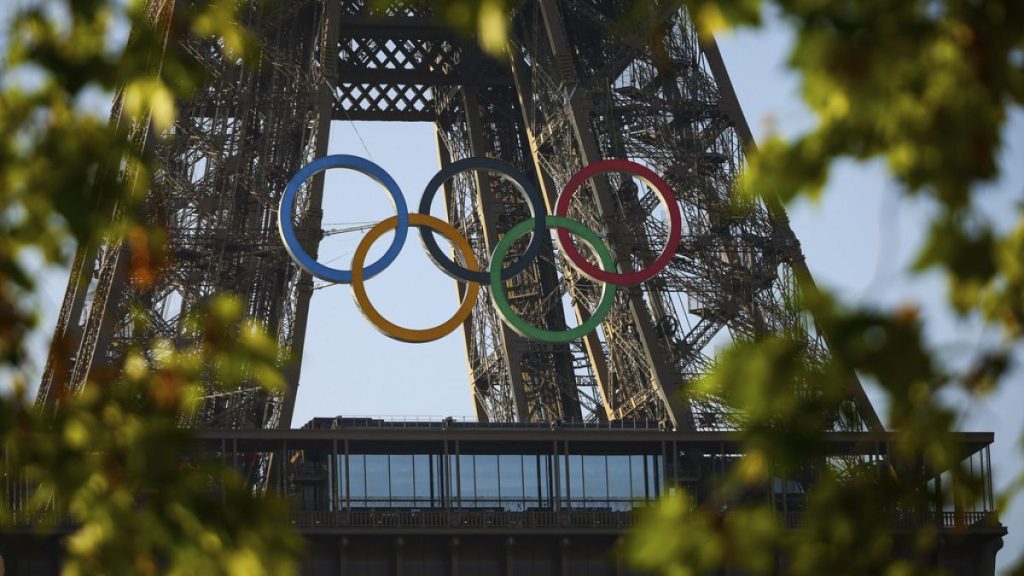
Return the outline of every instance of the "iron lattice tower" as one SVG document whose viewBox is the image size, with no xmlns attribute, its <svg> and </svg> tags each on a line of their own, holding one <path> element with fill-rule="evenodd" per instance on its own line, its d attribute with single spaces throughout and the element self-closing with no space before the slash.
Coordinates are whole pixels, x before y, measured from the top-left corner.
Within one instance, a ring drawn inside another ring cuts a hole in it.
<svg viewBox="0 0 1024 576">
<path fill-rule="evenodd" d="M 153 337 L 186 338 L 181 320 L 206 297 L 223 291 L 241 295 L 249 313 L 276 334 L 290 387 L 279 396 L 244 387 L 227 391 L 211 385 L 193 425 L 223 428 L 284 428 L 290 426 L 313 280 L 292 263 L 279 241 L 275 224 L 278 200 L 293 172 L 326 151 L 331 120 L 434 121 L 441 164 L 474 155 L 503 159 L 534 178 L 551 210 L 559 190 L 580 167 L 605 158 L 627 158 L 652 168 L 672 186 L 684 218 L 684 239 L 667 270 L 637 288 L 621 291 L 601 330 L 569 345 L 540 344 L 520 337 L 501 322 L 484 294 L 463 329 L 476 415 L 480 421 L 659 420 L 683 430 L 725 429 L 735 424 L 727 406 L 687 395 L 689 385 L 712 368 L 715 339 L 753 340 L 777 332 L 801 339 L 811 362 L 828 358 L 827 343 L 795 306 L 798 276 L 808 277 L 799 246 L 780 207 L 760 203 L 742 214 L 729 207 L 746 149 L 754 145 L 716 45 L 700 40 L 685 10 L 653 2 L 645 15 L 629 2 L 605 0 L 526 0 L 516 12 L 507 61 L 494 61 L 438 23 L 423 2 L 398 3 L 380 11 L 363 0 L 297 0 L 250 8 L 241 18 L 262 38 L 260 59 L 248 66 L 224 59 L 213 43 L 184 39 L 184 47 L 212 78 L 182 109 L 173 129 L 156 139 L 137 129 L 138 145 L 148 145 L 161 163 L 145 205 L 147 218 L 167 230 L 173 264 L 159 283 L 140 291 L 127 272 L 127 247 L 115 241 L 79 248 L 38 398 L 40 406 L 54 405 L 62 387 L 73 392 L 130 345 Z M 629 178 L 614 174 L 595 178 L 575 198 L 570 214 L 606 236 L 622 271 L 651 262 L 668 234 L 655 192 Z M 521 198 L 507 183 L 482 172 L 453 177 L 443 188 L 448 220 L 468 238 L 482 264 L 502 234 L 529 214 Z M 565 266 L 548 240 L 534 264 L 505 284 L 516 311 L 536 324 L 562 328 L 566 305 L 584 319 L 597 301 L 598 287 Z M 296 223 L 307 249 L 314 255 L 321 237 L 322 174 L 308 181 L 300 196 Z M 851 376 L 854 420 L 835 417 L 832 429 L 878 429 L 879 421 L 856 379 Z M 170 21 L 173 0 L 149 0 L 153 19 Z M 626 17 L 642 19 L 644 26 L 623 26 Z"/>
</svg>

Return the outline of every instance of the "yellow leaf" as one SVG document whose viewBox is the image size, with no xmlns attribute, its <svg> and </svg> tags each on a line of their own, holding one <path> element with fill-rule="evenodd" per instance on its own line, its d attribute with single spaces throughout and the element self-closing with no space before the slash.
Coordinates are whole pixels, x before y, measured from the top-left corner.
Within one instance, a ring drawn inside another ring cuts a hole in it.
<svg viewBox="0 0 1024 576">
<path fill-rule="evenodd" d="M 106 539 L 106 534 L 102 525 L 98 523 L 94 522 L 85 525 L 67 539 L 67 547 L 71 552 L 79 554 L 87 553 L 97 547 L 100 543 Z"/>
<path fill-rule="evenodd" d="M 64 428 L 64 439 L 72 448 L 79 448 L 85 446 L 89 440 L 89 433 L 87 428 L 83 423 L 78 420 L 69 420 Z"/>
<path fill-rule="evenodd" d="M 259 558 L 254 551 L 247 549 L 243 549 L 231 556 L 228 565 L 228 573 L 233 576 L 253 576 L 265 573 Z"/>
<path fill-rule="evenodd" d="M 129 379 L 136 380 L 141 380 L 148 374 L 148 367 L 145 360 L 138 354 L 134 354 L 129 355 L 124 364 L 124 373 Z"/>
<path fill-rule="evenodd" d="M 176 118 L 176 108 L 173 95 L 166 85 L 161 82 L 154 87 L 150 103 L 153 123 L 157 130 L 162 132 L 170 128 L 173 124 Z"/>
<path fill-rule="evenodd" d="M 156 129 L 161 132 L 170 128 L 176 117 L 176 108 L 173 95 L 169 88 L 160 80 L 156 78 L 147 78 L 133 81 L 125 88 L 124 97 L 124 108 L 126 113 L 133 118 L 139 120 L 143 119 L 147 113 L 151 114 L 151 119 Z"/>
<path fill-rule="evenodd" d="M 489 0 L 481 4 L 478 16 L 478 31 L 479 43 L 484 50 L 493 55 L 500 55 L 505 51 L 508 29 L 508 16 L 503 3 L 499 0 Z"/>
<path fill-rule="evenodd" d="M 729 25 L 724 15 L 716 3 L 703 5 L 699 11 L 697 20 L 699 31 L 702 36 L 709 36 L 714 34 L 719 31 L 726 29 Z"/>
<path fill-rule="evenodd" d="M 750 484 L 762 482 L 767 476 L 767 461 L 763 453 L 759 451 L 751 451 L 740 461 L 739 472 L 743 481 Z"/>
</svg>

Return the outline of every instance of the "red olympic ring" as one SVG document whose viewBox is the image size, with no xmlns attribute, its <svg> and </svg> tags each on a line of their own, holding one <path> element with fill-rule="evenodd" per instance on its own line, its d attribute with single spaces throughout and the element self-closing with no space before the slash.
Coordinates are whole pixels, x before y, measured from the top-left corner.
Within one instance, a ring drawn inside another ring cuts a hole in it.
<svg viewBox="0 0 1024 576">
<path fill-rule="evenodd" d="M 638 271 L 618 273 L 605 271 L 587 261 L 576 248 L 567 229 L 559 228 L 556 236 L 559 246 L 569 261 L 585 276 L 593 280 L 623 286 L 631 286 L 640 284 L 650 279 L 668 266 L 680 243 L 682 234 L 682 226 L 680 210 L 675 197 L 667 183 L 653 171 L 639 164 L 627 160 L 617 159 L 610 159 L 597 162 L 585 167 L 573 176 L 558 196 L 554 212 L 554 216 L 567 217 L 571 197 L 586 181 L 596 175 L 611 172 L 631 173 L 650 184 L 660 196 L 662 204 L 668 212 L 670 226 L 667 242 L 659 257 L 650 265 Z"/>
</svg>

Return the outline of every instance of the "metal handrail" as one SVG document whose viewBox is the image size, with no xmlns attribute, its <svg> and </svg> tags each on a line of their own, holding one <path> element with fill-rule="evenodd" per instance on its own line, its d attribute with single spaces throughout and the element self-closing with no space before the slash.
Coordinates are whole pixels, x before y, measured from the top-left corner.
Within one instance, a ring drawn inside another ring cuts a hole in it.
<svg viewBox="0 0 1024 576">
<path fill-rule="evenodd" d="M 633 512 L 604 510 L 518 511 L 468 509 L 377 509 L 367 510 L 354 509 L 338 511 L 294 511 L 291 516 L 293 525 L 300 528 L 385 529 L 449 528 L 456 529 L 522 529 L 571 528 L 577 529 L 624 530 L 632 525 L 636 516 Z M 931 526 L 947 529 L 989 528 L 999 525 L 992 512 L 945 512 L 941 513 L 898 513 L 890 516 L 890 528 L 909 529 Z M 795 528 L 805 520 L 802 512 L 779 513 L 787 527 Z"/>
<path fill-rule="evenodd" d="M 584 421 L 532 422 L 479 422 L 472 416 L 440 416 L 348 415 L 321 419 L 326 425 L 329 421 L 330 429 L 383 429 L 406 428 L 450 428 L 471 427 L 475 429 L 509 430 L 536 429 L 603 429 L 626 430 L 662 430 L 671 429 L 671 425 L 664 421 L 650 420 Z"/>
<path fill-rule="evenodd" d="M 512 511 L 489 509 L 454 508 L 436 509 L 357 509 L 334 511 L 291 511 L 291 523 L 299 529 L 430 529 L 563 529 L 626 530 L 632 525 L 636 517 L 635 512 L 585 509 Z M 932 513 L 900 513 L 889 515 L 889 527 L 895 529 L 914 529 L 929 526 L 950 530 L 982 530 L 1000 527 L 996 513 L 975 511 Z M 37 530 L 59 530 L 72 528 L 77 524 L 71 516 L 56 510 L 33 512 L 11 511 L 9 526 Z M 778 513 L 788 528 L 796 528 L 805 520 L 804 512 L 792 512 Z"/>
</svg>

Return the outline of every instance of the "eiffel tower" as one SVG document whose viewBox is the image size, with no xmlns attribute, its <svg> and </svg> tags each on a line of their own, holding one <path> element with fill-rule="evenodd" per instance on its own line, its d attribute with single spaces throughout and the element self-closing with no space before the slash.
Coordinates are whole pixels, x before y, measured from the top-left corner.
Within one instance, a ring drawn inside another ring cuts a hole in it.
<svg viewBox="0 0 1024 576">
<path fill-rule="evenodd" d="M 612 458 L 625 457 L 633 480 L 630 499 L 664 493 L 665 486 L 723 473 L 738 451 L 727 434 L 743 419 L 729 405 L 690 393 L 693 383 L 713 369 L 716 345 L 782 334 L 801 341 L 808 362 L 824 364 L 830 356 L 827 339 L 794 303 L 800 301 L 799 285 L 814 286 L 782 207 L 762 199 L 741 213 L 734 209 L 737 178 L 754 143 L 715 41 L 700 37 L 687 11 L 670 2 L 633 3 L 622 0 L 525 0 L 515 11 L 505 57 L 497 60 L 443 25 L 424 2 L 390 2 L 383 8 L 368 0 L 295 0 L 253 4 L 239 18 L 261 38 L 259 57 L 245 66 L 229 60 L 210 42 L 181 39 L 211 81 L 181 107 L 174 127 L 160 138 L 139 136 L 160 161 L 144 211 L 167 232 L 172 265 L 157 283 L 140 290 L 127 274 L 127 247 L 115 240 L 79 247 L 36 403 L 52 408 L 62 388 L 74 392 L 128 348 L 158 336 L 179 340 L 184 317 L 212 294 L 240 295 L 248 314 L 269 328 L 288 358 L 281 363 L 289 385 L 281 395 L 246 386 L 227 391 L 211 382 L 191 425 L 236 455 L 246 453 L 245 442 L 273 439 L 283 469 L 262 478 L 266 488 L 304 495 L 308 510 L 346 516 L 298 517 L 297 524 L 341 535 L 342 567 L 362 553 L 348 538 L 387 525 L 389 563 L 432 550 L 413 551 L 402 530 L 425 529 L 428 512 L 380 519 L 368 482 L 359 489 L 354 458 L 368 479 L 372 450 L 341 434 L 331 440 L 290 430 L 314 280 L 294 263 L 281 244 L 275 219 L 282 193 L 298 168 L 326 154 L 331 121 L 433 121 L 441 165 L 476 156 L 500 159 L 528 176 L 541 192 L 550 213 L 560 190 L 579 169 L 604 159 L 627 159 L 652 169 L 670 185 L 683 217 L 683 239 L 665 271 L 638 286 L 620 291 L 601 329 L 569 344 L 545 344 L 522 337 L 503 323 L 485 289 L 462 330 L 477 424 L 526 426 L 515 441 L 555 447 L 545 463 L 515 464 L 525 479 L 536 470 L 538 497 L 510 511 L 507 503 L 464 494 L 466 466 L 485 476 L 473 447 L 477 429 L 456 430 L 424 455 L 432 479 L 426 504 L 410 495 L 398 508 L 438 507 L 438 526 L 448 526 L 443 549 L 453 567 L 470 551 L 458 540 L 494 528 L 503 540 L 479 541 L 511 573 L 516 560 L 515 530 L 550 526 L 601 527 L 600 535 L 558 540 L 562 566 L 610 544 L 607 536 L 622 530 L 617 501 L 608 496 L 598 510 L 576 510 L 572 495 L 552 487 L 577 482 L 568 472 L 577 437 L 557 429 L 632 428 L 640 421 L 659 425 L 619 441 L 647 442 L 608 459 L 606 494 L 611 494 Z M 621 273 L 640 269 L 658 257 L 668 233 L 656 191 L 621 173 L 593 177 L 576 195 L 570 214 L 606 239 Z M 509 183 L 486 172 L 464 172 L 443 183 L 446 219 L 469 240 L 478 261 L 486 267 L 493 248 L 510 228 L 530 216 L 526 202 Z M 594 283 L 565 265 L 550 238 L 544 238 L 538 259 L 506 284 L 513 310 L 536 326 L 563 329 L 568 305 L 582 322 L 600 298 Z M 863 457 L 886 458 L 887 434 L 855 375 L 850 374 L 849 398 L 823 431 L 874 435 L 878 452 Z M 320 173 L 300 189 L 294 224 L 305 249 L 314 256 L 324 235 L 321 204 L 325 179 Z M 699 433 L 719 433 L 700 473 L 688 476 L 685 443 Z M 316 419 L 306 427 L 312 431 L 383 427 L 385 423 Z M 173 0 L 149 0 L 149 10 L 157 22 L 171 18 Z M 982 470 L 991 434 L 970 438 Z M 466 508 L 502 507 L 502 514 L 466 520 Z M 973 558 L 991 560 L 995 550 L 980 545 Z M 627 450 L 627 443 L 605 445 L 604 451 Z M 779 501 L 798 497 L 783 487 Z M 590 513 L 580 525 L 569 516 Z"/>
<path fill-rule="evenodd" d="M 264 42 L 254 70 L 225 60 L 215 46 L 197 40 L 186 46 L 214 80 L 183 106 L 171 133 L 150 140 L 160 165 L 145 211 L 168 232 L 171 268 L 157 284 L 137 290 L 126 271 L 126 247 L 114 241 L 79 249 L 59 317 L 53 349 L 38 396 L 39 405 L 53 403 L 58 386 L 79 390 L 97 368 L 111 363 L 130 345 L 159 336 L 179 340 L 186 314 L 213 293 L 241 295 L 248 313 L 269 328 L 293 360 L 283 365 L 290 387 L 279 396 L 248 388 L 225 391 L 213 385 L 193 425 L 216 428 L 287 428 L 291 422 L 313 283 L 283 250 L 274 221 L 281 193 L 297 168 L 326 153 L 331 120 L 434 121 L 442 164 L 477 155 L 500 159 L 531 177 L 551 209 L 559 190 L 580 167 L 608 158 L 626 158 L 649 167 L 670 183 L 684 219 L 684 238 L 666 271 L 635 289 L 621 291 L 601 330 L 570 344 L 548 345 L 521 337 L 501 322 L 486 294 L 463 326 L 476 418 L 482 422 L 601 421 L 655 420 L 681 430 L 729 429 L 729 407 L 687 395 L 690 385 L 713 367 L 713 342 L 752 340 L 775 332 L 804 340 L 808 359 L 823 361 L 829 354 L 826 340 L 794 305 L 799 276 L 809 277 L 797 242 L 780 207 L 762 203 L 739 217 L 731 205 L 735 181 L 753 141 L 715 43 L 701 41 L 685 10 L 651 8 L 640 27 L 624 28 L 628 2 L 525 2 L 516 15 L 507 61 L 496 61 L 437 22 L 424 3 L 398 3 L 376 11 L 365 2 L 301 0 L 243 14 Z M 573 204 L 573 215 L 606 237 L 623 271 L 646 266 L 660 252 L 668 232 L 655 191 L 619 173 L 594 178 Z M 500 236 L 530 214 L 524 201 L 508 183 L 485 172 L 465 172 L 443 184 L 447 219 L 469 240 L 483 265 Z M 566 300 L 577 318 L 586 318 L 597 302 L 592 283 L 563 266 L 549 240 L 533 264 L 517 276 L 510 296 L 516 312 L 536 325 L 563 329 Z M 321 238 L 322 173 L 302 188 L 295 225 L 313 255 Z M 854 378 L 854 421 L 835 419 L 834 430 L 880 430 L 879 419 Z M 152 1 L 154 17 L 168 17 L 173 3 Z"/>
</svg>

